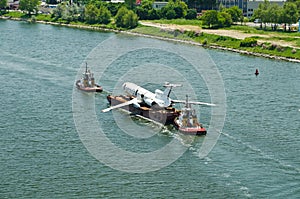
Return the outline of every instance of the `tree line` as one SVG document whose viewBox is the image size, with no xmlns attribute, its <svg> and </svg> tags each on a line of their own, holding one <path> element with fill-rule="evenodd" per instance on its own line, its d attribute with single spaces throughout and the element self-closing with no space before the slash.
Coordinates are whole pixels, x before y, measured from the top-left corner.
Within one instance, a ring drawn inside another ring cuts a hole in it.
<svg viewBox="0 0 300 199">
<path fill-rule="evenodd" d="M 289 25 L 289 29 L 290 31 L 291 24 L 295 23 L 299 20 L 300 12 L 299 14 L 300 8 L 300 0 L 289 0 L 285 2 L 283 6 L 279 6 L 278 4 L 272 4 L 268 1 L 266 0 L 262 3 L 258 5 L 260 6 L 254 12 L 253 18 L 255 18 L 260 19 L 261 27 L 262 28 L 263 23 L 264 25 L 264 29 L 266 29 L 266 25 L 267 23 L 271 23 L 272 24 L 271 28 L 273 29 L 271 30 L 276 30 L 278 26 L 278 24 L 284 24 L 284 31 L 288 30 L 287 29 L 287 24 Z"/>
<path fill-rule="evenodd" d="M 119 3 L 112 3 L 104 2 L 101 0 L 74 0 L 73 3 L 66 1 L 59 4 L 57 6 L 52 12 L 51 17 L 53 21 L 59 21 L 69 23 L 75 21 L 91 24 L 110 24 L 113 22 L 117 27 L 126 28 L 135 28 L 138 24 L 138 19 L 144 20 L 165 19 L 175 19 L 179 18 L 192 19 L 197 19 L 197 11 L 193 8 L 192 4 L 196 5 L 195 0 L 188 1 L 187 5 L 184 1 L 178 0 L 169 0 L 166 5 L 160 9 L 154 8 L 153 5 L 154 0 L 142 0 L 140 4 L 136 6 L 136 0 L 125 0 L 125 4 Z M 277 4 L 272 4 L 267 0 L 265 0 L 263 3 L 259 4 L 259 8 L 254 11 L 253 18 L 257 18 L 261 20 L 261 25 L 268 23 L 272 23 L 272 29 L 276 31 L 278 24 L 290 24 L 294 23 L 298 20 L 300 7 L 300 0 L 288 0 L 284 3 L 284 7 Z M 211 28 L 228 27 L 237 22 L 243 22 L 244 18 L 242 10 L 235 6 L 226 9 L 221 3 L 218 10 L 209 10 L 204 12 L 202 16 L 198 18 L 202 20 L 203 27 Z M 36 13 L 38 12 L 39 0 L 20 0 L 19 8 L 29 14 Z M 200 1 L 198 2 L 214 7 L 216 1 Z M 0 8 L 3 8 L 6 4 L 8 0 L 0 0 Z M 47 0 L 48 3 L 56 3 L 56 0 Z"/>
</svg>

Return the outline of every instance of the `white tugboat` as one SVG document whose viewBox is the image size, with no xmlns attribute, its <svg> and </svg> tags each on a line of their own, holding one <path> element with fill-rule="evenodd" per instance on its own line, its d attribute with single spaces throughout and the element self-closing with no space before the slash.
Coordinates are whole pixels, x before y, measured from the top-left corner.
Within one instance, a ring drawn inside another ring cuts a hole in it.
<svg viewBox="0 0 300 199">
<path fill-rule="evenodd" d="M 79 80 L 76 81 L 76 87 L 80 90 L 87 92 L 102 92 L 103 90 L 101 86 L 97 84 L 95 84 L 94 74 L 90 72 L 91 71 L 87 69 L 87 63 L 86 65 L 86 69 L 84 73 L 83 72 L 83 77 Z"/>
</svg>

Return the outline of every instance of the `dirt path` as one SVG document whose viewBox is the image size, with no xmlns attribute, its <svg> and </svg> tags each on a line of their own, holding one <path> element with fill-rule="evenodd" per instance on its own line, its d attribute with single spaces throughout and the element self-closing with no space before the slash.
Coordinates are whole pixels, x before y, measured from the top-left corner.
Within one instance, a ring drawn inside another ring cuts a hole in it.
<svg viewBox="0 0 300 199">
<path fill-rule="evenodd" d="M 277 45 L 284 46 L 288 46 L 300 49 L 300 48 L 294 45 L 293 42 L 279 41 L 275 41 L 265 40 L 262 38 L 268 38 L 272 37 L 270 35 L 252 34 L 248 33 L 244 33 L 240 31 L 234 30 L 212 29 L 202 29 L 202 28 L 198 26 L 189 25 L 185 25 L 165 24 L 161 24 L 149 22 L 140 22 L 142 25 L 155 27 L 163 29 L 176 30 L 176 29 L 181 30 L 189 30 L 211 34 L 226 36 L 239 39 L 243 39 L 247 37 L 257 36 L 261 38 L 262 39 L 258 39 L 259 44 L 260 43 L 269 42 Z"/>
</svg>

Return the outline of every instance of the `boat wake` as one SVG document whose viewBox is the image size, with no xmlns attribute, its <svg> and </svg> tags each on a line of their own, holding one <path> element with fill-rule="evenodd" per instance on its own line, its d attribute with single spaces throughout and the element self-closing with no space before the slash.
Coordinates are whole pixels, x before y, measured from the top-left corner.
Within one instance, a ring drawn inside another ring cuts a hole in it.
<svg viewBox="0 0 300 199">
<path fill-rule="evenodd" d="M 292 165 L 288 164 L 281 160 L 276 158 L 269 154 L 267 154 L 263 151 L 255 146 L 249 144 L 239 139 L 232 136 L 227 133 L 223 132 L 220 132 L 221 135 L 223 135 L 239 144 L 244 146 L 248 149 L 254 152 L 259 155 L 265 159 L 273 162 L 277 164 L 281 167 L 285 169 L 293 170 L 294 171 L 298 173 L 300 173 L 300 168 L 298 168 Z"/>
</svg>

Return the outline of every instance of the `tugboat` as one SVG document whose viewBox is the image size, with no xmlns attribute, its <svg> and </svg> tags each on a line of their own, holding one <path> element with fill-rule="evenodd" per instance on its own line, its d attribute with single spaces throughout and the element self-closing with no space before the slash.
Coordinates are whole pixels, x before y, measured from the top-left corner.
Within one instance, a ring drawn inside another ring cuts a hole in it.
<svg viewBox="0 0 300 199">
<path fill-rule="evenodd" d="M 95 84 L 94 74 L 90 72 L 91 71 L 87 69 L 87 63 L 86 65 L 86 69 L 84 73 L 83 72 L 83 77 L 79 80 L 76 81 L 76 87 L 80 90 L 87 92 L 102 92 L 103 90 L 101 86 L 97 84 Z"/>
<path fill-rule="evenodd" d="M 179 113 L 179 117 L 176 117 L 174 120 L 174 124 L 175 128 L 179 130 L 180 133 L 191 135 L 206 135 L 207 131 L 206 130 L 202 125 L 202 124 L 198 122 L 197 115 L 195 109 L 193 109 L 192 110 L 191 105 L 193 102 L 189 102 L 188 100 L 188 96 L 186 96 L 185 108 L 182 108 L 180 115 Z"/>
</svg>

